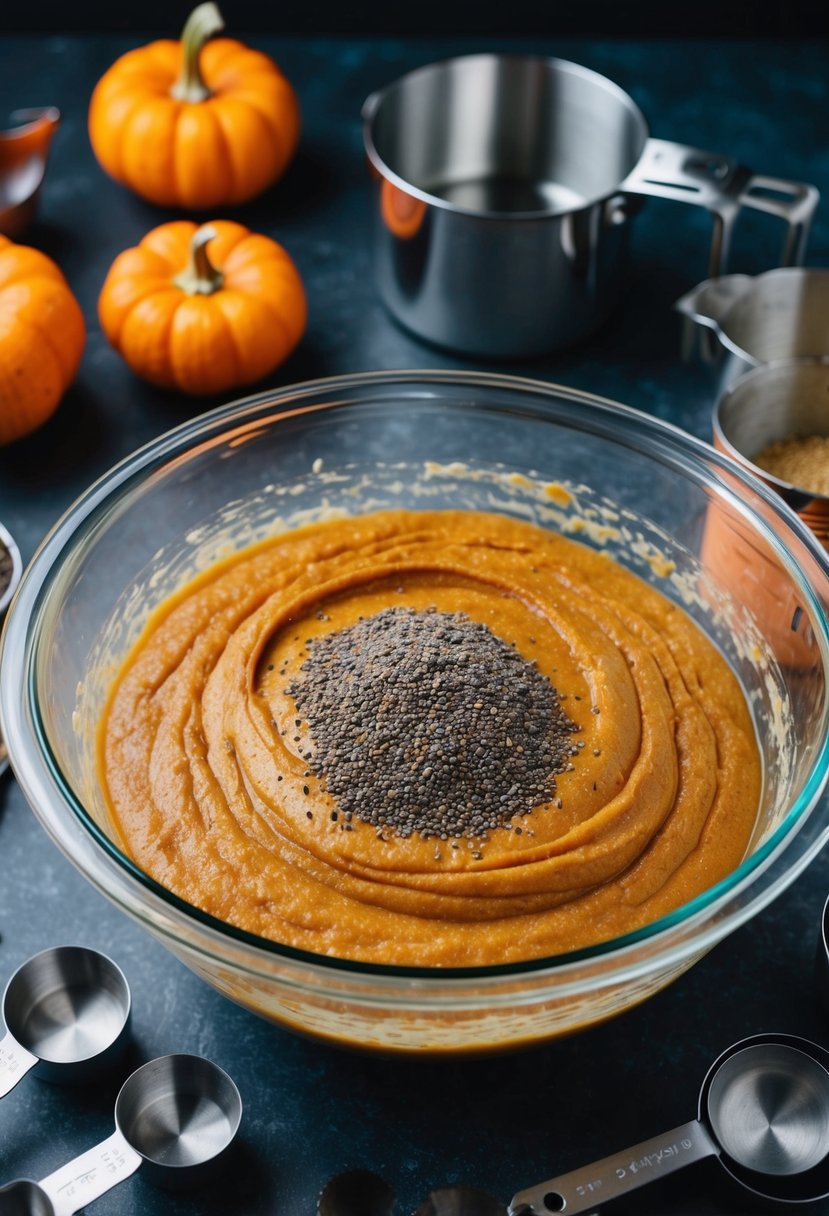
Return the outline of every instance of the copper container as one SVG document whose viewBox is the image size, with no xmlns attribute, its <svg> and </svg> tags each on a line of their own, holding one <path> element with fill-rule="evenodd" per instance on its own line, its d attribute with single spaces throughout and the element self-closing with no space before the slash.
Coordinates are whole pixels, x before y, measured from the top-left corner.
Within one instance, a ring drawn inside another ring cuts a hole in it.
<svg viewBox="0 0 829 1216">
<path fill-rule="evenodd" d="M 779 480 L 754 464 L 752 457 L 773 441 L 798 436 L 829 435 L 829 359 L 801 359 L 763 365 L 739 378 L 715 403 L 713 419 L 713 446 L 747 469 L 787 503 L 825 549 L 829 549 L 829 498 Z M 712 503 L 706 516 L 701 548 L 701 562 L 722 586 L 728 587 L 737 602 L 746 605 L 763 620 L 781 662 L 792 669 L 805 672 L 812 666 L 812 639 L 802 604 L 779 577 L 779 559 L 742 520 L 739 504 Z M 792 533 L 786 542 L 822 599 L 826 601 L 829 566 Z"/>
<path fill-rule="evenodd" d="M 829 436 L 829 356 L 822 359 L 796 359 L 763 365 L 741 377 L 720 397 L 714 409 L 713 436 L 714 446 L 749 469 L 774 490 L 794 509 L 825 547 L 829 548 L 829 497 L 782 480 L 753 463 L 753 458 L 772 442 L 796 437 Z"/>
</svg>

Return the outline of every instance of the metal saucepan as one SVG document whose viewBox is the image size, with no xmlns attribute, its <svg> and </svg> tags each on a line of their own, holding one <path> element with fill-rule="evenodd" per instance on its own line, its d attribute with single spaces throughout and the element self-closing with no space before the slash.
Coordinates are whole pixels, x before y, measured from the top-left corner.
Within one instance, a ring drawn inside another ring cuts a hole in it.
<svg viewBox="0 0 829 1216">
<path fill-rule="evenodd" d="M 169 1055 L 149 1061 L 126 1078 L 115 1102 L 115 1133 L 39 1182 L 21 1179 L 0 1189 L 0 1216 L 71 1216 L 143 1167 L 152 1182 L 175 1190 L 201 1185 L 219 1169 L 240 1125 L 242 1106 L 237 1086 L 221 1068 L 200 1056 Z"/>
<path fill-rule="evenodd" d="M 474 54 L 421 67 L 371 95 L 363 105 L 364 145 L 378 185 L 374 210 L 376 274 L 380 295 L 394 316 L 411 331 L 436 344 L 475 355 L 524 358 L 567 347 L 602 324 L 615 306 L 623 279 L 628 223 L 639 197 L 647 195 L 702 205 L 714 215 L 714 233 L 708 272 L 714 278 L 725 268 L 734 224 L 742 207 L 760 210 L 786 221 L 783 264 L 800 263 L 819 194 L 812 185 L 759 176 L 725 156 L 650 137 L 646 119 L 632 98 L 612 81 L 582 66 L 558 59 L 527 55 Z"/>
<path fill-rule="evenodd" d="M 507 1205 L 485 1192 L 469 1186 L 452 1186 L 433 1191 L 417 1209 L 414 1216 L 550 1216 L 555 1213 L 579 1216 L 706 1157 L 716 1157 L 733 1179 L 756 1196 L 783 1202 L 808 1202 L 829 1194 L 829 1051 L 809 1041 L 791 1035 L 765 1034 L 744 1039 L 725 1050 L 709 1068 L 700 1090 L 698 1118 L 600 1161 L 520 1191 Z M 392 1212 L 393 1201 L 381 1181 L 368 1172 L 337 1176 L 322 1190 L 317 1216 L 355 1216 L 363 1210 L 382 1216 Z M 369 1202 L 361 1204 L 359 1188 L 363 1189 Z"/>
<path fill-rule="evenodd" d="M 829 269 L 787 267 L 770 270 L 756 276 L 735 274 L 701 282 L 674 305 L 689 321 L 685 344 L 686 356 L 698 352 L 704 362 L 717 366 L 721 388 L 725 388 L 746 372 L 764 364 L 811 358 L 829 357 Z"/>
<path fill-rule="evenodd" d="M 7 1031 L 0 1043 L 0 1098 L 6 1094 L 33 1068 L 41 1079 L 64 1084 L 77 1084 L 112 1066 L 128 1042 L 131 1002 L 129 987 L 123 974 L 112 960 L 96 951 L 78 946 L 62 946 L 48 949 L 30 958 L 10 977 L 1 1006 Z"/>
</svg>

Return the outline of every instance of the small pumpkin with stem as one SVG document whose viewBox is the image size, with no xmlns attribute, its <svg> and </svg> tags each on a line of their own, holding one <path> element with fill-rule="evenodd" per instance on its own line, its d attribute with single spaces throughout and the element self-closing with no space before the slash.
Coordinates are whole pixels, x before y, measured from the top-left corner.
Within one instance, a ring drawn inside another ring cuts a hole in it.
<svg viewBox="0 0 829 1216">
<path fill-rule="evenodd" d="M 183 220 L 160 225 L 114 260 L 97 301 L 99 318 L 106 337 L 137 375 L 155 385 L 193 395 L 214 394 L 254 382 L 269 374 L 294 350 L 305 330 L 307 318 L 306 293 L 297 267 L 281 244 L 234 221 L 218 220 L 202 226 Z"/>
<path fill-rule="evenodd" d="M 81 308 L 59 267 L 42 252 L 0 235 L 0 445 L 9 444 L 35 431 L 53 414 L 77 372 L 85 344 L 86 328 Z"/>
<path fill-rule="evenodd" d="M 224 26 L 218 7 L 210 0 L 193 10 L 178 41 L 165 38 L 131 50 L 119 58 L 98 81 L 91 98 L 88 121 L 91 144 L 99 163 L 112 177 L 156 205 L 199 211 L 242 203 L 257 196 L 281 176 L 295 153 L 300 133 L 300 108 L 293 87 L 272 58 L 235 40 L 214 37 Z"/>
</svg>

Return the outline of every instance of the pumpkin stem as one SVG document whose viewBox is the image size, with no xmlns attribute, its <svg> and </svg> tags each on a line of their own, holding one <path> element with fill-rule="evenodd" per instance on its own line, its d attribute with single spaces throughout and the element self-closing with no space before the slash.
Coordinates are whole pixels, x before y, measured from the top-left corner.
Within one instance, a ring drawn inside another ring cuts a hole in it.
<svg viewBox="0 0 829 1216">
<path fill-rule="evenodd" d="M 222 272 L 213 266 L 208 256 L 206 245 L 217 235 L 214 228 L 209 225 L 204 225 L 195 232 L 191 240 L 188 266 L 178 275 L 174 277 L 173 283 L 189 295 L 210 295 L 222 288 L 224 280 Z"/>
<path fill-rule="evenodd" d="M 207 0 L 192 11 L 186 22 L 181 35 L 182 57 L 182 64 L 179 76 L 170 91 L 172 96 L 178 100 L 189 102 L 201 102 L 211 96 L 211 91 L 207 86 L 202 76 L 200 66 L 200 56 L 202 48 L 209 38 L 224 28 L 224 22 L 217 6 L 212 0 Z"/>
</svg>

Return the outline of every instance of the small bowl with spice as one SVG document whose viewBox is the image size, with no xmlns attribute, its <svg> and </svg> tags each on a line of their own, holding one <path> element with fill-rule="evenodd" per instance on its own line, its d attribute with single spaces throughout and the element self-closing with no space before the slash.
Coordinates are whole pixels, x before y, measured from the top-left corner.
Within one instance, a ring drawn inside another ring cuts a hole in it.
<svg viewBox="0 0 829 1216">
<path fill-rule="evenodd" d="M 829 545 L 829 359 L 795 359 L 764 364 L 740 377 L 719 399 L 714 409 L 713 430 L 715 447 L 748 468 L 777 492 L 825 545 Z"/>
<path fill-rule="evenodd" d="M 711 446 L 627 406 L 547 383 L 476 371 L 371 372 L 287 387 L 205 413 L 155 440 L 95 483 L 59 521 L 29 565 L 9 613 L 0 656 L 0 717 L 19 784 L 45 830 L 88 880 L 221 993 L 281 1025 L 338 1044 L 386 1052 L 448 1054 L 517 1048 L 576 1031 L 632 1007 L 663 987 L 787 888 L 829 839 L 829 818 L 820 797 L 829 776 L 829 558 L 777 493 Z M 738 538 L 747 541 L 746 576 L 756 573 L 758 552 L 773 575 L 774 598 L 734 593 Z M 720 567 L 703 546 L 716 533 L 728 560 Z"/>
</svg>

